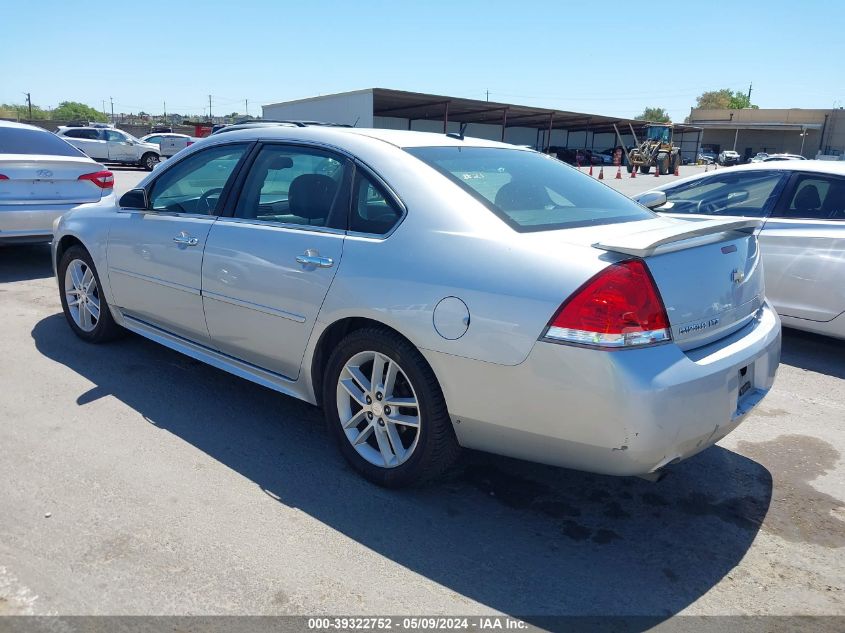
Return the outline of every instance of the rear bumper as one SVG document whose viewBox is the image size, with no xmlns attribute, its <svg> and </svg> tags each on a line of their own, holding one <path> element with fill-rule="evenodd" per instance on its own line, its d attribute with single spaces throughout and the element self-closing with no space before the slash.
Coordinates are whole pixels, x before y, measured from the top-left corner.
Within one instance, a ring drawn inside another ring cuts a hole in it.
<svg viewBox="0 0 845 633">
<path fill-rule="evenodd" d="M 15 242 L 44 240 L 48 241 L 52 239 L 54 221 L 68 211 L 82 203 L 63 204 L 39 206 L 17 205 L 0 205 L 0 241 Z"/>
<path fill-rule="evenodd" d="M 466 447 L 544 463 L 600 473 L 619 475 L 646 474 L 705 449 L 736 428 L 772 386 L 780 355 L 780 319 L 767 302 L 752 323 L 732 335 L 711 344 L 685 353 L 672 343 L 643 349 L 611 352 L 538 342 L 527 359 L 518 366 L 494 365 L 429 351 L 424 352 L 441 382 L 459 442 Z"/>
</svg>

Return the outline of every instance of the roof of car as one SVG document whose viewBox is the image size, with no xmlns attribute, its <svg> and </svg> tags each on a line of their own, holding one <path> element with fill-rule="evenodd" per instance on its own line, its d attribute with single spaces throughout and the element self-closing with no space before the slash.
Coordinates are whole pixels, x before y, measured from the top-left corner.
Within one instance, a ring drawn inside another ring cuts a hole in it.
<svg viewBox="0 0 845 633">
<path fill-rule="evenodd" d="M 342 144 L 344 139 L 351 135 L 363 136 L 382 141 L 401 148 L 437 146 L 476 147 L 494 147 L 516 149 L 514 145 L 467 136 L 463 139 L 436 133 L 399 130 L 319 126 L 299 127 L 277 125 L 248 128 L 210 136 L 210 138 L 231 140 L 235 138 L 244 139 L 270 139 L 279 138 L 309 140 Z"/>
</svg>

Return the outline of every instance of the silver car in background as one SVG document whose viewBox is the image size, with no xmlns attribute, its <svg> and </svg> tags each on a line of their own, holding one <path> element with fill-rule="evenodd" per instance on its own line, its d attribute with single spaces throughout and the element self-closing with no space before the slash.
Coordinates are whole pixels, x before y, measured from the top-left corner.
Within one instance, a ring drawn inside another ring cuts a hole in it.
<svg viewBox="0 0 845 633">
<path fill-rule="evenodd" d="M 757 218 L 761 223 L 758 236 L 764 261 L 767 294 L 786 326 L 845 339 L 845 201 L 845 162 L 835 161 L 798 160 L 754 163 L 726 172 L 715 172 L 680 180 L 653 190 L 664 192 L 668 200 L 664 203 L 649 192 L 637 197 L 659 212 L 682 218 Z"/>
<path fill-rule="evenodd" d="M 0 244 L 49 242 L 53 238 L 53 222 L 67 211 L 81 204 L 97 203 L 113 197 L 113 173 L 52 133 L 38 127 L 0 120 Z"/>
<path fill-rule="evenodd" d="M 780 352 L 780 322 L 765 298 L 754 220 L 685 222 L 661 217 L 556 159 L 512 145 L 426 133 L 323 127 L 270 127 L 234 131 L 202 140 L 156 170 L 118 202 L 73 212 L 61 219 L 53 249 L 61 301 L 71 330 L 87 341 L 102 342 L 129 330 L 244 378 L 323 407 L 329 431 L 353 467 L 378 485 L 400 486 L 436 477 L 451 465 L 464 447 L 600 473 L 655 476 L 666 466 L 705 449 L 735 428 L 772 387 Z"/>
</svg>

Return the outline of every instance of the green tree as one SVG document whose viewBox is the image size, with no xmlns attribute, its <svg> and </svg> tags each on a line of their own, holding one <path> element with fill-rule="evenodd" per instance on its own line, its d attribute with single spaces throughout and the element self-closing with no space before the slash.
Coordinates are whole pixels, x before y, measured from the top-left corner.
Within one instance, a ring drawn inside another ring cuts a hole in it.
<svg viewBox="0 0 845 633">
<path fill-rule="evenodd" d="M 643 112 L 635 117 L 636 120 L 641 120 L 655 122 L 670 122 L 671 118 L 668 113 L 664 108 L 656 107 L 646 107 Z"/>
<path fill-rule="evenodd" d="M 71 102 L 65 101 L 60 103 L 58 107 L 52 113 L 54 119 L 62 121 L 83 121 L 106 122 L 108 119 L 103 113 L 85 104 L 78 102 Z"/>
<path fill-rule="evenodd" d="M 750 99 L 747 94 L 741 91 L 732 91 L 729 89 L 719 89 L 721 90 L 707 91 L 701 94 L 697 99 L 697 107 L 708 109 L 738 109 L 751 108 L 756 109 L 759 107 L 750 103 Z"/>
<path fill-rule="evenodd" d="M 29 109 L 26 104 L 5 104 L 0 104 L 0 118 L 13 119 L 30 120 Z M 43 120 L 48 118 L 48 112 L 33 104 L 32 109 L 32 115 L 31 120 Z"/>
</svg>

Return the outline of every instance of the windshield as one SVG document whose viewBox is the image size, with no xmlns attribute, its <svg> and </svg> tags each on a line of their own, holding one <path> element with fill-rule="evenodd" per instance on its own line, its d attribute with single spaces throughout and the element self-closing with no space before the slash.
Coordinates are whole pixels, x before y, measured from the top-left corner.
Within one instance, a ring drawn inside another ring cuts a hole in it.
<svg viewBox="0 0 845 633">
<path fill-rule="evenodd" d="M 651 212 L 596 180 L 553 158 L 536 152 L 515 149 L 466 147 L 421 147 L 405 149 L 409 153 L 437 170 L 475 197 L 514 229 L 521 232 L 548 230 L 643 220 L 655 217 Z"/>
<path fill-rule="evenodd" d="M 647 138 L 651 140 L 659 141 L 668 143 L 670 139 L 670 129 L 667 127 L 648 127 Z"/>
<path fill-rule="evenodd" d="M 22 128 L 0 127 L 0 154 L 17 154 L 70 156 L 74 157 L 85 156 L 82 152 L 51 132 Z"/>
</svg>

